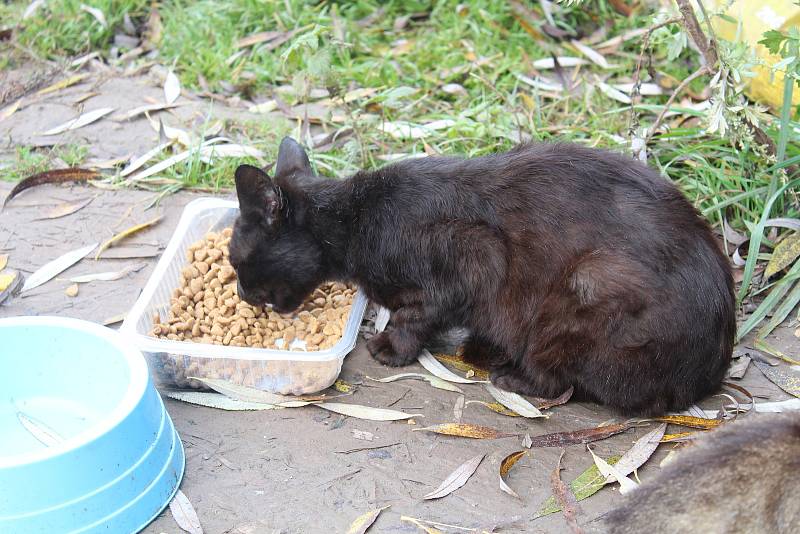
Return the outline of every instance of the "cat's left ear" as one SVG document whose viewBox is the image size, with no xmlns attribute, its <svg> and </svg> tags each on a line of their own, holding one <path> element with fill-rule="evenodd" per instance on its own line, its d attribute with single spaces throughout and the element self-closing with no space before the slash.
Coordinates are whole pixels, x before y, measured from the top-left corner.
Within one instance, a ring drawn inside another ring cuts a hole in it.
<svg viewBox="0 0 800 534">
<path fill-rule="evenodd" d="M 293 174 L 311 173 L 312 171 L 308 157 L 306 153 L 299 143 L 290 137 L 285 137 L 280 144 L 275 171 L 275 177 L 291 176 Z"/>
</svg>

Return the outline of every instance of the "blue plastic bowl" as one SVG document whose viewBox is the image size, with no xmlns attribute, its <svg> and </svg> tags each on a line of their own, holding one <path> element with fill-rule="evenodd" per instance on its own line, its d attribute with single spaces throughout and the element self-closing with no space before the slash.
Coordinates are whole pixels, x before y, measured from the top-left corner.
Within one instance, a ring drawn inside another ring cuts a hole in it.
<svg viewBox="0 0 800 534">
<path fill-rule="evenodd" d="M 124 533 L 141 531 L 168 503 L 180 484 L 184 468 L 184 454 L 181 442 L 151 380 L 143 356 L 114 331 L 89 322 L 57 317 L 21 317 L 0 319 L 0 534 L 82 532 Z"/>
</svg>

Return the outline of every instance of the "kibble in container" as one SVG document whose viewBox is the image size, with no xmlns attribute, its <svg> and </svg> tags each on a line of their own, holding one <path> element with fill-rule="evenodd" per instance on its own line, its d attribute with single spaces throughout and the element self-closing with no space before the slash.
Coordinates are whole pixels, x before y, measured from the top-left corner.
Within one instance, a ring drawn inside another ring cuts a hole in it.
<svg viewBox="0 0 800 534">
<path fill-rule="evenodd" d="M 331 385 L 337 379 L 344 358 L 354 347 L 367 300 L 360 290 L 349 296 L 346 310 L 341 310 L 336 325 L 331 321 L 331 327 L 339 338 L 335 343 L 320 343 L 316 350 L 304 350 L 312 338 L 296 339 L 284 346 L 277 330 L 270 339 L 259 339 L 258 346 L 235 346 L 234 335 L 215 336 L 209 328 L 207 335 L 194 328 L 196 336 L 191 335 L 191 327 L 181 334 L 182 322 L 176 315 L 194 305 L 199 309 L 202 305 L 202 293 L 191 283 L 196 279 L 187 279 L 191 270 L 187 255 L 210 235 L 222 237 L 226 228 L 230 228 L 238 215 L 238 202 L 204 197 L 186 205 L 177 228 L 151 276 L 120 330 L 145 354 L 156 382 L 164 386 L 201 388 L 203 384 L 191 378 L 220 378 L 266 391 L 284 394 L 303 394 L 319 391 Z M 269 321 L 270 310 L 247 306 L 245 302 L 228 303 L 248 319 L 252 312 L 265 321 Z M 332 310 L 314 309 L 314 300 L 325 300 L 319 295 L 311 295 L 304 318 L 318 317 L 323 325 L 322 313 L 332 314 Z M 179 326 L 172 332 L 161 327 Z M 336 285 L 328 284 L 327 288 L 336 290 Z M 227 280 L 223 272 L 218 279 Z M 223 324 L 228 317 L 220 317 Z"/>
</svg>

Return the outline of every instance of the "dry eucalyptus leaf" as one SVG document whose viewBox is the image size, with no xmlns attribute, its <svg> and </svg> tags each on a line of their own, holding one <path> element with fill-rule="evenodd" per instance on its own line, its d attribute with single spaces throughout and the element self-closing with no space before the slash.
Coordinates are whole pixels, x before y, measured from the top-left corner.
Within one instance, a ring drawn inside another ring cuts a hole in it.
<svg viewBox="0 0 800 534">
<path fill-rule="evenodd" d="M 196 377 L 187 377 L 201 382 L 210 388 L 233 399 L 248 402 L 270 404 L 282 407 L 301 407 L 324 399 L 325 395 L 305 396 L 288 396 L 272 393 L 254 388 L 233 383 L 228 380 Z"/>
<path fill-rule="evenodd" d="M 786 392 L 796 397 L 800 398 L 800 373 L 792 372 L 767 365 L 759 361 L 753 361 L 754 365 L 756 365 L 769 380 Z"/>
<path fill-rule="evenodd" d="M 170 109 L 183 105 L 182 103 L 155 103 L 140 106 L 123 113 L 114 116 L 113 119 L 119 121 L 129 120 L 143 114 L 158 111 Z"/>
<path fill-rule="evenodd" d="M 445 423 L 417 429 L 413 429 L 413 431 L 425 431 L 439 434 L 476 439 L 493 439 L 516 436 L 518 434 L 511 434 L 502 432 L 490 427 L 479 425 L 464 423 Z"/>
<path fill-rule="evenodd" d="M 47 220 L 59 218 L 73 214 L 81 210 L 93 201 L 97 197 L 92 197 L 83 201 L 63 203 L 49 210 L 44 217 L 36 219 L 34 220 Z"/>
<path fill-rule="evenodd" d="M 78 83 L 89 77 L 91 73 L 84 73 L 80 74 L 77 74 L 61 80 L 36 92 L 36 96 L 41 96 L 50 93 L 58 91 Z"/>
<path fill-rule="evenodd" d="M 79 284 L 82 283 L 88 283 L 98 281 L 113 281 L 118 280 L 133 272 L 137 272 L 146 266 L 148 264 L 142 263 L 129 266 L 119 271 L 115 271 L 95 273 L 86 274 L 70 278 L 69 281 Z"/>
<path fill-rule="evenodd" d="M 591 454 L 596 465 L 601 474 L 603 474 L 606 478 L 606 482 L 610 478 L 620 483 L 620 493 L 624 494 L 636 489 L 638 484 L 630 479 L 604 460 L 596 455 L 593 451 L 587 444 L 587 448 Z"/>
<path fill-rule="evenodd" d="M 164 88 L 165 102 L 169 105 L 174 103 L 180 95 L 181 91 L 181 87 L 180 82 L 172 70 L 170 70 L 167 75 L 165 81 Z"/>
<path fill-rule="evenodd" d="M 79 9 L 88 13 L 95 18 L 100 25 L 105 29 L 108 25 L 105 16 L 101 10 L 97 8 L 91 7 L 85 4 L 80 4 Z"/>
<path fill-rule="evenodd" d="M 468 383 L 480 383 L 481 381 L 472 380 L 460 377 L 445 367 L 435 358 L 431 354 L 428 350 L 423 350 L 418 357 L 419 362 L 423 367 L 434 375 L 443 380 L 450 382 L 470 384 Z"/>
<path fill-rule="evenodd" d="M 463 486 L 476 470 L 483 459 L 485 455 L 481 454 L 469 460 L 460 466 L 447 477 L 437 489 L 425 495 L 422 499 L 426 500 L 435 499 L 445 497 L 457 489 Z"/>
<path fill-rule="evenodd" d="M 527 454 L 527 451 L 522 450 L 511 453 L 501 461 L 499 472 L 500 480 L 500 487 L 502 491 L 516 498 L 521 500 L 521 497 L 508 486 L 505 480 L 505 478 L 510 470 L 517 462 L 520 459 Z"/>
<path fill-rule="evenodd" d="M 788 400 L 772 402 L 756 403 L 754 405 L 755 411 L 761 413 L 780 413 L 788 411 L 793 411 L 800 410 L 800 398 L 794 398 Z"/>
<path fill-rule="evenodd" d="M 765 280 L 791 265 L 800 255 L 800 232 L 794 232 L 779 242 L 775 247 L 764 273 Z"/>
<path fill-rule="evenodd" d="M 68 131 L 78 129 L 94 122 L 115 110 L 113 108 L 100 108 L 85 113 L 73 119 L 40 134 L 44 136 L 56 135 Z"/>
<path fill-rule="evenodd" d="M 499 402 L 520 415 L 524 417 L 531 418 L 548 417 L 529 402 L 519 395 L 515 393 L 502 390 L 489 383 L 484 385 L 488 392 Z"/>
<path fill-rule="evenodd" d="M 7 266 L 8 262 L 9 255 L 7 254 L 0 254 L 0 271 L 2 271 Z"/>
<path fill-rule="evenodd" d="M 508 409 L 503 405 L 498 402 L 489 403 L 484 401 L 475 400 L 471 400 L 466 402 L 467 405 L 472 404 L 477 404 L 482 405 L 488 408 L 494 412 L 505 416 L 512 417 L 522 417 L 512 410 Z"/>
<path fill-rule="evenodd" d="M 162 216 L 160 215 L 146 222 L 139 224 L 133 226 L 116 234 L 102 244 L 93 259 L 98 260 L 103 252 L 114 244 L 126 238 L 150 227 L 161 221 Z"/>
<path fill-rule="evenodd" d="M 667 415 L 653 418 L 654 420 L 662 422 L 684 426 L 692 428 L 707 429 L 711 429 L 720 425 L 723 421 L 720 419 L 715 419 L 698 417 L 681 415 Z"/>
<path fill-rule="evenodd" d="M 21 425 L 35 438 L 44 445 L 48 447 L 56 446 L 63 442 L 64 438 L 46 424 L 36 419 L 31 417 L 20 411 L 16 414 Z"/>
<path fill-rule="evenodd" d="M 605 477 L 599 471 L 596 465 L 593 464 L 568 485 L 573 494 L 578 502 L 594 494 L 605 486 Z M 551 496 L 543 502 L 539 510 L 533 515 L 532 519 L 534 519 L 560 511 L 561 507 L 557 503 L 555 498 Z M 607 464 L 614 465 L 619 459 L 619 457 L 612 457 L 607 460 Z"/>
<path fill-rule="evenodd" d="M 27 291 L 37 287 L 45 283 L 54 277 L 78 262 L 99 245 L 95 243 L 90 245 L 71 251 L 46 264 L 40 268 L 29 277 L 23 286 L 22 291 Z"/>
<path fill-rule="evenodd" d="M 460 422 L 463 415 L 463 410 L 465 406 L 465 396 L 459 396 L 454 405 L 453 414 L 455 422 Z"/>
<path fill-rule="evenodd" d="M 566 432 L 559 432 L 531 437 L 531 447 L 548 447 L 584 444 L 604 439 L 627 430 L 630 428 L 630 424 L 614 424 L 593 428 L 583 429 Z"/>
<path fill-rule="evenodd" d="M 79 287 L 77 283 L 73 283 L 73 284 L 67 287 L 64 292 L 66 296 L 71 297 L 75 297 L 77 296 L 79 291 Z"/>
<path fill-rule="evenodd" d="M 574 67 L 580 65 L 586 65 L 590 62 L 581 58 L 564 56 L 556 58 L 560 67 Z M 555 62 L 553 58 L 543 58 L 533 62 L 533 67 L 537 69 L 551 69 L 555 68 Z"/>
<path fill-rule="evenodd" d="M 67 182 L 91 180 L 100 177 L 99 173 L 93 170 L 77 168 L 65 168 L 45 171 L 29 176 L 17 183 L 2 203 L 4 208 L 16 195 L 30 188 L 45 184 L 67 183 Z"/>
<path fill-rule="evenodd" d="M 360 419 L 378 421 L 390 421 L 410 419 L 414 417 L 424 417 L 424 414 L 408 414 L 403 412 L 392 410 L 359 405 L 330 402 L 319 403 L 314 405 L 318 407 L 335 413 Z"/>
<path fill-rule="evenodd" d="M 578 525 L 577 520 L 578 506 L 576 497 L 572 492 L 569 486 L 563 483 L 560 477 L 561 465 L 561 461 L 565 451 L 561 451 L 556 467 L 551 475 L 551 485 L 556 501 L 561 508 L 565 519 L 568 525 L 574 534 L 583 534 L 583 530 Z"/>
<path fill-rule="evenodd" d="M 338 378 L 331 387 L 335 390 L 341 393 L 349 394 L 354 392 L 357 387 L 344 381 Z"/>
<path fill-rule="evenodd" d="M 373 510 L 369 511 L 358 517 L 350 526 L 346 534 L 364 534 L 371 526 L 374 523 L 381 512 L 390 506 L 386 506 Z"/>
<path fill-rule="evenodd" d="M 131 161 L 120 173 L 120 177 L 125 177 L 139 169 L 146 163 L 161 153 L 165 149 L 173 144 L 175 140 L 170 140 L 160 144 L 139 157 Z"/>
<path fill-rule="evenodd" d="M 522 446 L 529 449 L 532 447 L 532 439 L 529 433 L 526 433 L 522 441 Z"/>
<path fill-rule="evenodd" d="M 478 367 L 466 362 L 463 355 L 438 353 L 434 356 L 438 361 L 477 378 L 486 381 L 489 379 L 489 372 L 485 369 Z"/>
<path fill-rule="evenodd" d="M 752 360 L 749 356 L 743 355 L 734 361 L 729 368 L 727 373 L 727 377 L 737 379 L 741 379 L 745 374 Z"/>
<path fill-rule="evenodd" d="M 22 97 L 16 101 L 8 106 L 4 108 L 2 112 L 0 112 L 0 122 L 10 117 L 17 111 L 20 106 L 22 102 Z"/>
<path fill-rule="evenodd" d="M 570 43 L 592 62 L 605 69 L 609 69 L 611 67 L 604 56 L 590 47 L 576 40 L 572 40 Z"/>
<path fill-rule="evenodd" d="M 0 303 L 4 302 L 10 295 L 14 294 L 21 281 L 21 277 L 18 272 L 11 270 L 13 271 L 0 273 Z"/>
<path fill-rule="evenodd" d="M 270 404 L 240 401 L 218 393 L 190 391 L 168 391 L 164 394 L 170 398 L 192 404 L 229 411 L 258 411 L 265 410 L 282 409 L 281 407 Z"/>
<path fill-rule="evenodd" d="M 570 386 L 567 390 L 558 397 L 554 399 L 534 398 L 534 404 L 537 408 L 541 410 L 550 408 L 555 406 L 562 405 L 567 403 L 571 397 L 574 391 L 574 387 Z"/>
<path fill-rule="evenodd" d="M 436 528 L 425 525 L 418 520 L 407 516 L 401 516 L 400 520 L 411 523 L 415 525 L 421 529 L 427 534 L 445 534 L 440 530 L 436 529 Z"/>
<path fill-rule="evenodd" d="M 169 504 L 169 507 L 174 519 L 181 529 L 192 534 L 203 534 L 203 530 L 196 512 L 191 503 L 182 491 L 177 490 L 175 495 Z"/>
<path fill-rule="evenodd" d="M 666 423 L 662 423 L 653 430 L 647 433 L 637 440 L 631 448 L 623 454 L 619 461 L 615 464 L 614 468 L 624 476 L 628 476 L 645 463 L 650 458 L 657 448 L 664 435 L 667 425 Z M 612 479 L 607 477 L 606 481 L 611 483 Z"/>
<path fill-rule="evenodd" d="M 378 307 L 377 315 L 375 321 L 375 328 L 377 333 L 383 332 L 388 324 L 390 318 L 391 312 L 386 308 L 382 306 Z"/>
<path fill-rule="evenodd" d="M 368 377 L 365 378 L 374 381 L 384 383 L 388 383 L 404 379 L 417 379 L 427 381 L 432 387 L 444 390 L 463 394 L 462 390 L 456 386 L 444 380 L 434 376 L 420 373 L 403 373 L 379 379 Z"/>
<path fill-rule="evenodd" d="M 631 99 L 628 95 L 601 81 L 597 80 L 596 84 L 600 91 L 610 98 L 625 104 L 631 104 Z"/>
</svg>

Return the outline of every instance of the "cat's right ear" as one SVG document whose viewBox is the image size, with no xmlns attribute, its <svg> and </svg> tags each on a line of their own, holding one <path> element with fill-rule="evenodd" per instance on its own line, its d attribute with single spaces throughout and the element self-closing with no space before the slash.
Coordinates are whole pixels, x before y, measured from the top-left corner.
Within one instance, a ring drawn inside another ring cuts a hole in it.
<svg viewBox="0 0 800 534">
<path fill-rule="evenodd" d="M 262 219 L 269 225 L 275 225 L 279 220 L 281 205 L 281 195 L 268 175 L 260 169 L 251 165 L 243 164 L 238 167 L 235 172 L 235 184 L 241 212 L 244 216 Z"/>
</svg>

